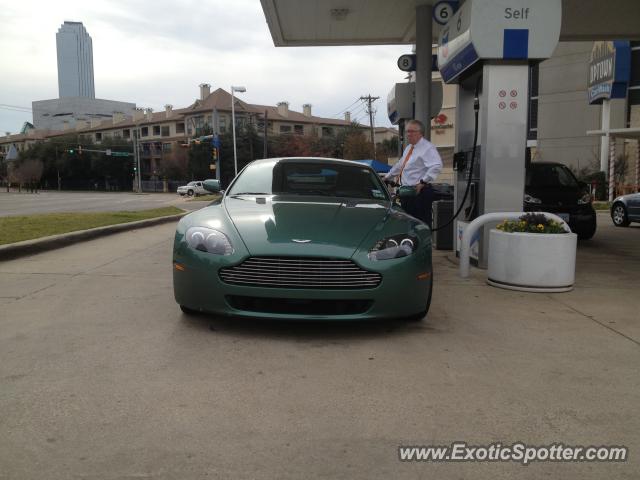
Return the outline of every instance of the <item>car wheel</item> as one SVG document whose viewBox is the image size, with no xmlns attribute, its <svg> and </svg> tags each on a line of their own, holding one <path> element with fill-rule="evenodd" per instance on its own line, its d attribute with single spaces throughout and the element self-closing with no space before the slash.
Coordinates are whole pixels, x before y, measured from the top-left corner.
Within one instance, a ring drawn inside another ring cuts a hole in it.
<svg viewBox="0 0 640 480">
<path fill-rule="evenodd" d="M 418 322 L 423 320 L 426 316 L 429 310 L 432 297 L 433 283 L 433 273 L 432 271 L 431 279 L 427 301 L 425 309 L 421 312 L 417 314 L 412 315 L 406 318 L 407 321 L 412 322 Z"/>
<path fill-rule="evenodd" d="M 188 190 L 187 194 L 188 196 L 192 196 L 194 195 L 194 191 L 191 189 L 189 190 Z"/>
<path fill-rule="evenodd" d="M 617 203 L 612 206 L 611 215 L 614 225 L 620 227 L 627 227 L 630 223 L 628 219 L 627 212 L 625 206 L 621 203 Z"/>
<path fill-rule="evenodd" d="M 187 307 L 183 305 L 180 305 L 180 308 L 183 313 L 187 315 L 195 315 L 199 313 L 197 311 Z"/>
<path fill-rule="evenodd" d="M 592 238 L 596 232 L 597 226 L 595 221 L 593 221 L 588 227 L 586 230 L 582 231 L 578 231 L 578 239 L 581 240 L 588 240 Z"/>
</svg>

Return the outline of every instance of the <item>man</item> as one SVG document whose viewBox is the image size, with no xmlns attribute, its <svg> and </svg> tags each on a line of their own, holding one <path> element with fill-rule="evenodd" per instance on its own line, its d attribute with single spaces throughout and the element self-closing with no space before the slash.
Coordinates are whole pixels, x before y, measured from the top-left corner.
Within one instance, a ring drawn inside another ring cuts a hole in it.
<svg viewBox="0 0 640 480">
<path fill-rule="evenodd" d="M 405 149 L 402 157 L 391 169 L 383 179 L 390 182 L 394 177 L 398 177 L 397 183 L 403 186 L 411 186 L 416 188 L 416 196 L 410 197 L 401 197 L 400 200 L 403 210 L 426 223 L 431 227 L 432 223 L 432 205 L 434 194 L 430 184 L 434 182 L 442 169 L 442 160 L 435 146 L 424 138 L 425 127 L 423 123 L 417 120 L 412 120 L 407 123 L 405 131 L 409 145 Z"/>
</svg>

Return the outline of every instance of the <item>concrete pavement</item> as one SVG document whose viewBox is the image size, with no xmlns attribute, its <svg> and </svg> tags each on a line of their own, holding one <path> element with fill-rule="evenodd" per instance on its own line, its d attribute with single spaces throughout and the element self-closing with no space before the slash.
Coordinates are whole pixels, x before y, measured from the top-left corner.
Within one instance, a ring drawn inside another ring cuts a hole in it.
<svg viewBox="0 0 640 480">
<path fill-rule="evenodd" d="M 579 246 L 576 289 L 566 294 L 529 294 L 498 289 L 485 285 L 486 272 L 474 270 L 469 280 L 457 278 L 457 263 L 450 253 L 436 252 L 434 300 L 427 320 L 416 324 L 385 322 L 344 325 L 239 321 L 183 316 L 173 301 L 171 286 L 171 241 L 174 224 L 123 233 L 0 264 L 0 479 L 126 478 L 195 479 L 205 478 L 492 479 L 636 479 L 640 474 L 640 417 L 636 414 L 640 399 L 640 344 L 638 280 L 640 228 L 618 229 L 603 224 L 593 242 Z M 525 467 L 510 463 L 399 463 L 397 445 L 447 444 L 462 440 L 474 445 L 522 441 L 530 444 L 627 445 L 631 454 L 627 463 L 539 463 Z"/>
</svg>

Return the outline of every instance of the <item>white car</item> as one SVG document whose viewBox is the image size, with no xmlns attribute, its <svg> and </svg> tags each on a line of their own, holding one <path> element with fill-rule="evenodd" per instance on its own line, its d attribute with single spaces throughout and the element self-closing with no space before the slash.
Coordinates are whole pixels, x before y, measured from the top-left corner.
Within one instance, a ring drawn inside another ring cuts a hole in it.
<svg viewBox="0 0 640 480">
<path fill-rule="evenodd" d="M 186 184 L 188 185 L 177 187 L 177 193 L 182 196 L 186 195 L 191 196 L 204 195 L 209 193 L 204 189 L 202 181 L 193 181 Z"/>
</svg>

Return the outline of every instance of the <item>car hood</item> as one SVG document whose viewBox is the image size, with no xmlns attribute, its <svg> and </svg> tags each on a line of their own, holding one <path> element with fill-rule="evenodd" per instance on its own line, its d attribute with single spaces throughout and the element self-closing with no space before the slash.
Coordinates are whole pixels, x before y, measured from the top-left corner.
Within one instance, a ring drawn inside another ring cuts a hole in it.
<svg viewBox="0 0 640 480">
<path fill-rule="evenodd" d="M 571 188 L 544 188 L 526 187 L 525 192 L 531 196 L 540 199 L 543 205 L 576 205 L 579 199 L 583 194 L 582 190 L 578 188 L 575 189 Z"/>
<path fill-rule="evenodd" d="M 350 257 L 372 229 L 386 218 L 388 210 L 388 202 L 380 201 L 329 198 L 324 197 L 276 196 L 259 197 L 247 196 L 230 196 L 225 198 L 224 205 L 232 221 L 251 255 L 286 255 L 301 256 Z"/>
</svg>

